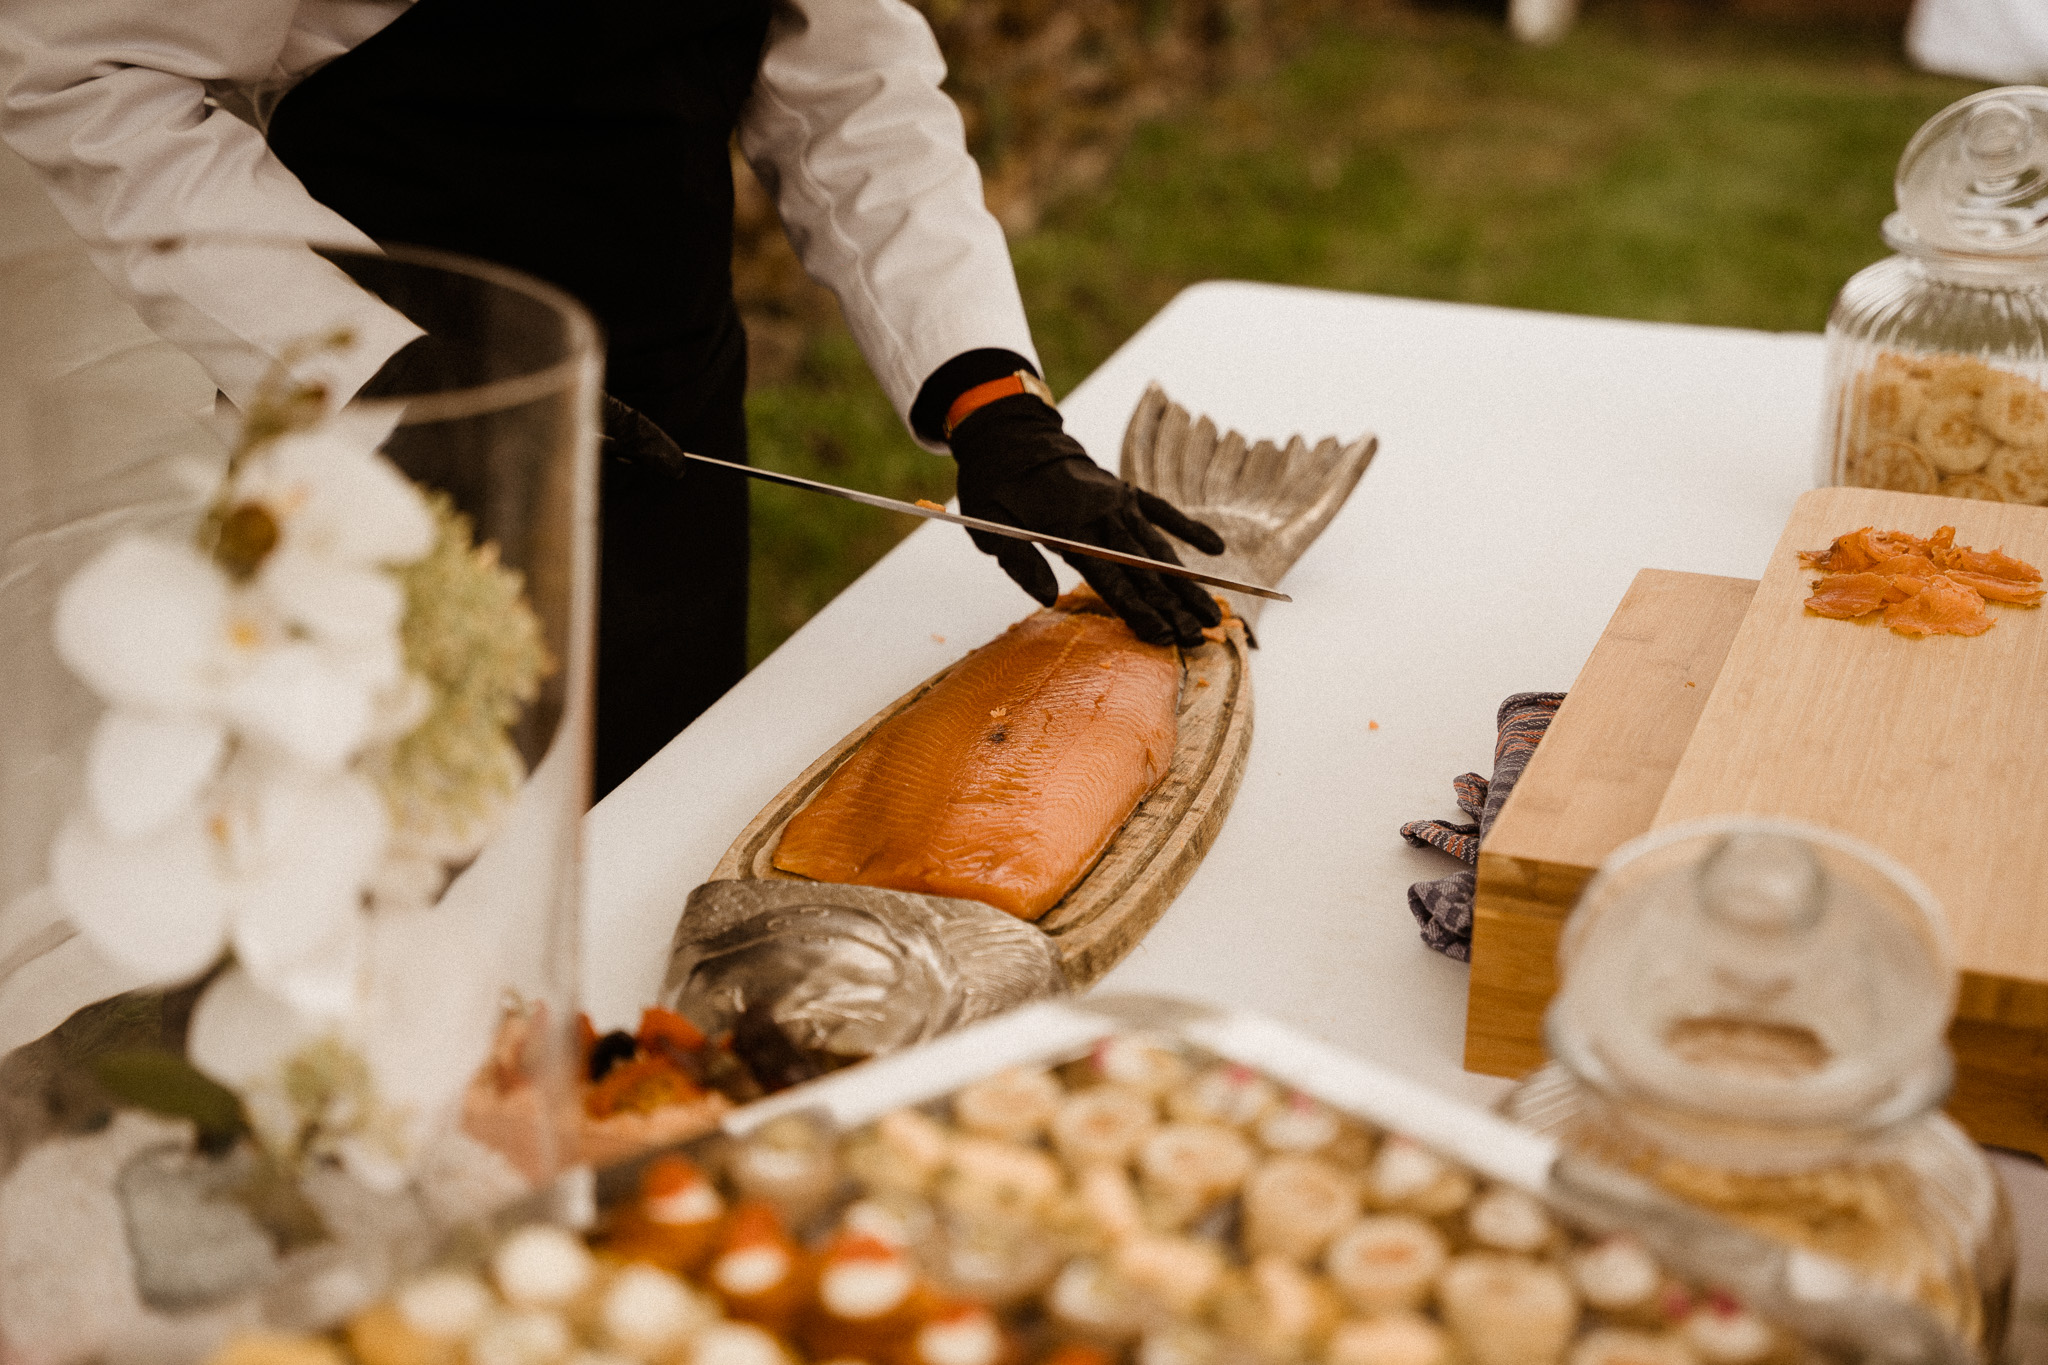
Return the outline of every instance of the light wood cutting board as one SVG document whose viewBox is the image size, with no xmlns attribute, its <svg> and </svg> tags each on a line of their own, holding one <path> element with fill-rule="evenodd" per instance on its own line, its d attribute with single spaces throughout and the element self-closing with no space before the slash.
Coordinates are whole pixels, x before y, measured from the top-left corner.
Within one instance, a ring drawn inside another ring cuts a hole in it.
<svg viewBox="0 0 2048 1365">
<path fill-rule="evenodd" d="M 1802 496 L 1764 574 L 1652 824 L 1656 827 L 1725 811 L 1807 819 L 1860 837 L 1895 856 L 1924 879 L 1947 910 L 1960 967 L 1971 975 L 2038 982 L 2048 1006 L 2048 610 L 1992 605 L 1996 627 L 1980 637 L 1905 638 L 1873 622 L 1817 618 L 1802 607 L 1815 574 L 1798 563 L 1796 551 L 1826 547 L 1835 536 L 1868 524 L 1923 535 L 1952 523 L 1958 543 L 2006 552 L 2048 566 L 2048 509 L 1833 487 Z"/>
<path fill-rule="evenodd" d="M 1497 1076 L 1522 1076 L 1543 1063 L 1542 1014 L 1556 988 L 1556 942 L 1586 881 L 1617 846 L 1650 829 L 1709 701 L 1721 695 L 1717 680 L 1758 590 L 1754 581 L 1646 569 L 1636 577 L 1479 852 L 1479 883 L 1473 935 L 1473 979 L 1464 1032 L 1464 1065 Z M 1977 1140 L 2048 1156 L 2048 982 L 2018 960 L 2004 963 L 1995 945 L 1999 924 L 1969 915 L 1975 928 L 1994 942 L 1986 965 L 1966 969 L 1948 1039 L 1956 1057 L 1956 1082 L 1947 1110 Z M 2009 823 L 2002 836 L 2023 852 L 2007 863 L 2008 848 L 1984 851 L 1990 868 L 2020 868 L 1998 876 L 2022 876 L 2039 835 L 2013 835 L 2005 797 L 1991 802 Z M 2048 633 L 2048 619 L 2016 608 L 1996 608 L 2004 622 L 1971 644 L 2021 626 Z M 1943 501 L 1936 516 L 1968 516 L 1969 503 Z M 1800 614 L 1806 625 L 1865 629 Z M 1756 772 L 1769 772 L 1779 755 L 1763 752 Z M 2021 934 L 2037 929 L 2021 908 Z M 2035 732 L 2014 745 L 2040 744 Z"/>
</svg>

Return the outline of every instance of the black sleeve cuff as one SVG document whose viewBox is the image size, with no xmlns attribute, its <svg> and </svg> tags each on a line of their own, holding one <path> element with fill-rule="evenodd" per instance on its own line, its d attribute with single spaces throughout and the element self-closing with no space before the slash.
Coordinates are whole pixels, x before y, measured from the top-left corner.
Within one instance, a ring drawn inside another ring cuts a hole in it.
<svg viewBox="0 0 2048 1365">
<path fill-rule="evenodd" d="M 929 441 L 943 443 L 946 414 L 961 394 L 979 384 L 1006 377 L 1022 369 L 1037 375 L 1036 367 L 1017 353 L 995 348 L 983 348 L 962 353 L 943 363 L 922 385 L 910 411 L 911 427 L 916 434 Z"/>
</svg>

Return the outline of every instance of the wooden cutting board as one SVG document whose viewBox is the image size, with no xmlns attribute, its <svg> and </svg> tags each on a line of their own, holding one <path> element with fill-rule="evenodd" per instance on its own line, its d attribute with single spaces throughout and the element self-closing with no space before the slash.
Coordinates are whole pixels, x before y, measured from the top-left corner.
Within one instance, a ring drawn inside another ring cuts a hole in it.
<svg viewBox="0 0 2048 1365">
<path fill-rule="evenodd" d="M 1672 575 L 1661 606 L 1639 578 L 1482 849 L 1466 1064 L 1496 1074 L 1521 1074 L 1541 1059 L 1540 1011 L 1555 983 L 1547 969 L 1563 914 L 1610 838 L 1705 815 L 1736 811 L 1796 818 L 1840 829 L 1888 851 L 1927 882 L 1947 912 L 1962 978 L 1951 1039 L 1959 1071 L 1948 1109 L 1980 1141 L 2048 1154 L 2048 683 L 2048 609 L 1992 606 L 1996 627 L 1981 637 L 1901 638 L 1879 624 L 1825 620 L 1803 610 L 1812 577 L 1795 556 L 1865 524 L 1924 533 L 1955 524 L 1958 543 L 2006 551 L 2048 567 L 2048 510 L 1860 489 L 1820 489 L 1802 498 L 1727 646 L 1711 691 L 1690 719 L 1658 686 L 1680 659 L 1709 660 L 1734 587 L 1717 596 L 1689 575 Z M 1635 770 L 1632 781 L 1611 783 L 1607 805 L 1573 798 L 1572 779 L 1614 742 L 1601 732 L 1631 726 L 1633 761 L 1609 754 L 1597 763 Z M 1673 751 L 1682 751 L 1659 790 L 1658 768 Z"/>
<path fill-rule="evenodd" d="M 1996 627 L 1980 637 L 1906 638 L 1877 624 L 1816 619 L 1802 608 L 1813 575 L 1795 556 L 1865 524 L 1924 535 L 1951 523 L 1958 543 L 2006 552 L 2048 568 L 2048 509 L 1864 489 L 1828 488 L 1800 498 L 1652 825 L 1732 811 L 1798 818 L 1842 830 L 1887 851 L 1924 880 L 1946 912 L 1961 978 L 1954 1041 L 1961 1073 L 1951 1107 L 1980 1140 L 2048 1153 L 2048 609 L 1992 605 Z"/>
</svg>

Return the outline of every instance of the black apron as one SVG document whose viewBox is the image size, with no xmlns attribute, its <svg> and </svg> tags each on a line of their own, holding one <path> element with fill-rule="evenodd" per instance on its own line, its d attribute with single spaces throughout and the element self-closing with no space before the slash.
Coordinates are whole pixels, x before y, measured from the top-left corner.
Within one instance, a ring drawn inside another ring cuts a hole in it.
<svg viewBox="0 0 2048 1365">
<path fill-rule="evenodd" d="M 270 147 L 316 198 L 378 241 L 443 248 L 516 267 L 566 289 L 589 307 L 607 333 L 607 391 L 648 416 L 686 450 L 744 462 L 745 337 L 731 294 L 733 191 L 727 146 L 762 57 L 771 0 L 420 0 L 383 30 L 307 78 L 281 100 L 269 127 Z M 680 477 L 645 462 L 604 462 L 597 666 L 595 795 L 610 791 L 745 672 L 748 554 L 746 479 Z"/>
</svg>

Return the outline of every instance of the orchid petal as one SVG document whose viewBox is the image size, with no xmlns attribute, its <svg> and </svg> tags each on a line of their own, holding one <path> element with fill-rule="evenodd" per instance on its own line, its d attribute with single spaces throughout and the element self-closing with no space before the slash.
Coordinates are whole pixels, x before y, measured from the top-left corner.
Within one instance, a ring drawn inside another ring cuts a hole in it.
<svg viewBox="0 0 2048 1365">
<path fill-rule="evenodd" d="M 367 743 L 373 745 L 386 743 L 403 737 L 418 727 L 431 711 L 435 700 L 433 689 L 416 673 L 403 670 L 392 686 L 380 690 L 375 701 Z"/>
<path fill-rule="evenodd" d="M 187 1054 L 194 1065 L 220 1083 L 239 1090 L 261 1079 L 275 1075 L 287 1058 L 317 1038 L 320 1025 L 303 1017 L 287 1003 L 269 992 L 242 966 L 231 967 L 207 988 L 192 1012 L 187 1035 Z"/>
<path fill-rule="evenodd" d="M 230 908 L 229 890 L 218 863 L 217 848 L 197 810 L 146 837 L 124 839 L 109 833 L 88 817 L 77 814 L 60 831 L 52 847 L 52 885 L 69 918 L 103 955 L 120 966 L 147 974 L 151 981 L 174 981 L 195 975 L 216 961 L 226 942 Z"/>
<path fill-rule="evenodd" d="M 270 557 L 262 570 L 261 585 L 282 615 L 320 639 L 349 644 L 390 639 L 396 635 L 405 610 L 404 593 L 395 579 L 387 572 L 327 560 L 295 550 L 281 550 Z"/>
<path fill-rule="evenodd" d="M 224 700 L 228 718 L 247 734 L 267 741 L 312 767 L 327 770 L 339 769 L 360 749 L 368 734 L 372 708 L 372 688 L 338 671 L 318 646 L 307 642 L 292 642 L 258 653 L 249 668 L 228 687 Z"/>
<path fill-rule="evenodd" d="M 258 943 L 256 931 L 274 925 L 252 924 L 246 917 L 238 922 L 233 938 L 238 954 L 247 961 L 249 971 L 271 992 L 304 1017 L 340 1023 L 350 1019 L 358 1004 L 367 933 L 366 916 L 353 911 L 339 917 L 329 938 L 309 946 L 293 960 L 279 964 L 262 955 L 276 947 L 274 943 Z"/>
<path fill-rule="evenodd" d="M 186 717 L 152 717 L 115 709 L 103 716 L 92 738 L 87 766 L 87 790 L 91 809 L 108 832 L 124 839 L 153 833 L 191 803 L 218 768 L 226 745 L 226 728 L 217 721 Z"/>
<path fill-rule="evenodd" d="M 327 416 L 313 426 L 278 437 L 244 465 L 235 483 L 236 496 L 278 505 L 288 510 L 297 506 L 308 486 L 337 461 L 370 457 L 387 441 L 403 416 L 402 404 L 354 404 Z"/>
<path fill-rule="evenodd" d="M 129 537 L 115 543 L 75 574 L 61 590 L 55 612 L 55 637 L 60 656 L 100 696 L 116 704 L 146 711 L 178 713 L 202 709 L 210 697 L 209 675 L 223 635 L 229 588 L 221 572 L 192 547 L 145 537 Z"/>
<path fill-rule="evenodd" d="M 232 938 L 239 962 L 274 991 L 304 994 L 309 1005 L 331 997 L 329 981 L 336 971 L 354 972 L 340 957 L 354 957 L 353 927 L 360 918 L 365 888 L 380 862 L 388 839 L 388 817 L 378 791 L 361 777 L 347 774 L 310 782 L 283 776 L 264 783 L 256 794 L 245 846 L 239 850 L 242 863 Z"/>
<path fill-rule="evenodd" d="M 409 563 L 424 556 L 434 545 L 435 525 L 420 489 L 374 449 L 389 432 L 382 413 L 373 417 L 346 412 L 319 427 L 281 439 L 268 455 L 264 482 L 275 490 L 268 499 L 289 509 L 285 519 L 285 545 L 295 550 L 358 565 Z"/>
</svg>

